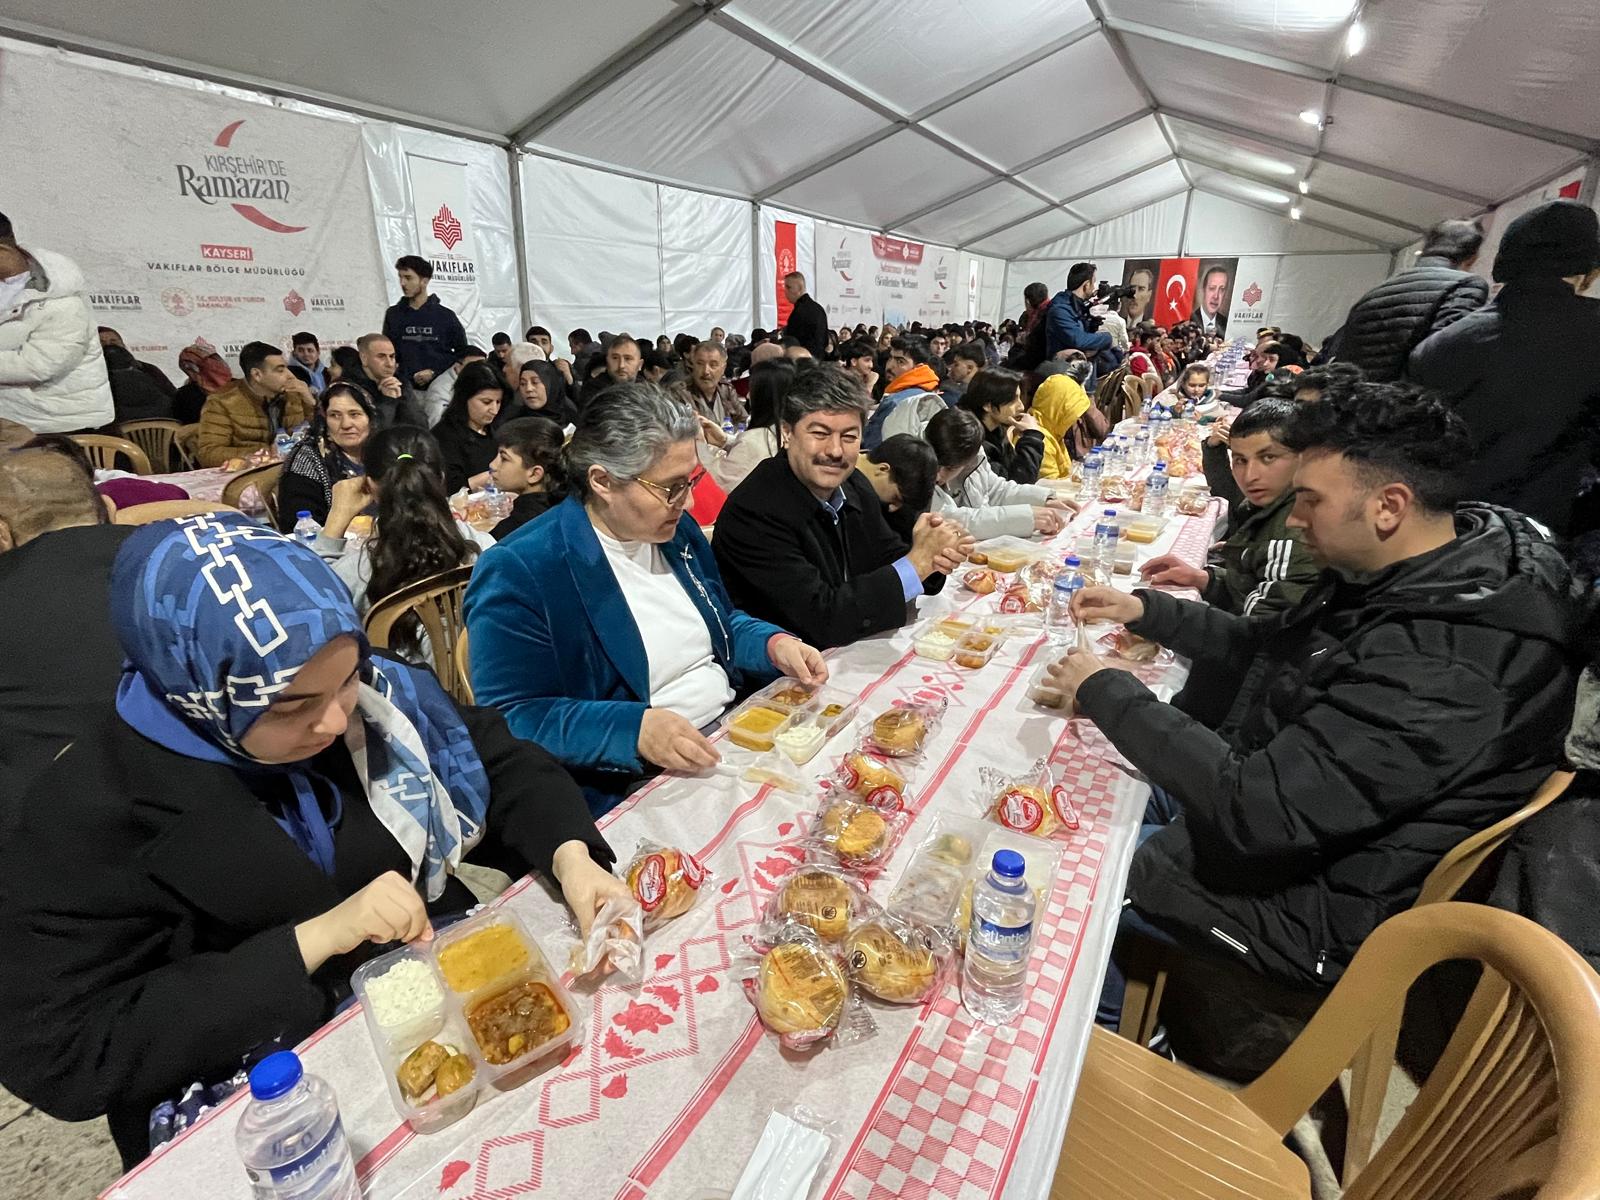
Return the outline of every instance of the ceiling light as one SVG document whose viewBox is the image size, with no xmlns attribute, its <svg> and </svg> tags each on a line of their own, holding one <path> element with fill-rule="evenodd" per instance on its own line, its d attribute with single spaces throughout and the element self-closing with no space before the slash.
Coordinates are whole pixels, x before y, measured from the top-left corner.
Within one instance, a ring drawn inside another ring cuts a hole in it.
<svg viewBox="0 0 1600 1200">
<path fill-rule="evenodd" d="M 1346 55 L 1350 57 L 1358 55 L 1365 46 L 1367 39 L 1367 32 L 1361 20 L 1356 20 L 1350 27 L 1347 34 L 1345 46 Z"/>
<path fill-rule="evenodd" d="M 1291 219 L 1297 221 L 1301 219 L 1302 213 L 1302 209 L 1297 205 L 1290 208 L 1289 213 Z"/>
<path fill-rule="evenodd" d="M 1298 189 L 1301 195 L 1305 195 L 1309 193 L 1309 183 L 1307 180 L 1303 179 L 1298 182 Z"/>
<path fill-rule="evenodd" d="M 1302 110 L 1299 114 L 1299 119 L 1306 124 L 1311 125 L 1320 129 L 1322 127 L 1323 117 L 1320 111 L 1315 109 Z"/>
</svg>

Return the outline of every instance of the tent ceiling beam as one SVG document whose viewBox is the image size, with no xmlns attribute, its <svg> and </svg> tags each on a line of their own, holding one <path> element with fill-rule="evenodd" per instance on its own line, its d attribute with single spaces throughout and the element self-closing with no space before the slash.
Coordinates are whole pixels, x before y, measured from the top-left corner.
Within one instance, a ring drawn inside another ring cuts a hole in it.
<svg viewBox="0 0 1600 1200">
<path fill-rule="evenodd" d="M 1377 251 L 1390 253 L 1408 243 L 1381 242 L 1367 235 L 1360 234 L 1303 216 L 1297 223 L 1335 235 L 1364 243 Z M 1267 204 L 1219 191 L 1201 185 L 1196 190 L 1230 202 L 1257 209 L 1287 221 L 1287 215 Z M 1274 253 L 1297 253 L 1292 250 Z M 1348 251 L 1355 254 L 1360 251 Z"/>
<path fill-rule="evenodd" d="M 1016 182 L 1018 175 L 1117 131 L 1152 114 L 1153 110 L 1145 109 L 1129 114 L 1053 148 L 1023 163 L 1004 175 L 1004 179 Z M 894 222 L 888 227 L 898 228 L 975 194 L 994 184 L 997 180 L 989 179 L 940 200 Z"/>
<path fill-rule="evenodd" d="M 711 0 L 705 4 L 686 5 L 669 15 L 534 113 L 510 135 L 515 144 L 526 143 L 703 22 L 730 0 Z"/>
<path fill-rule="evenodd" d="M 1302 63 L 1146 24 L 1112 18 L 1105 21 L 1108 30 L 1142 37 L 1227 60 L 1261 67 L 1279 73 L 1324 83 L 1335 81 L 1340 88 L 1461 119 L 1541 141 L 1592 152 L 1600 145 L 1593 139 L 1444 100 L 1406 89 L 1346 74 L 1339 68 L 1330 69 Z"/>
<path fill-rule="evenodd" d="M 1493 199 L 1340 156 L 1324 153 L 1318 158 L 1321 162 L 1428 192 L 1474 206 L 1477 211 L 1485 210 L 1492 206 Z M 1244 141 L 1259 143 L 1296 157 L 1311 158 L 1315 152 L 1308 147 L 1207 116 L 1164 106 L 1160 111 L 1169 117 Z"/>
<path fill-rule="evenodd" d="M 1186 186 L 1154 199 L 1136 204 L 1109 216 L 1096 224 L 1107 224 L 1146 207 L 1153 207 L 1172 199 L 1177 196 L 1186 194 L 1190 189 Z M 1018 261 L 1052 243 L 1061 240 L 1063 235 L 1058 235 L 1009 256 L 1012 261 Z M 1084 261 L 1093 261 L 1086 257 Z M 1066 234 L 1070 237 L 1074 234 Z"/>
<path fill-rule="evenodd" d="M 226 87 L 239 88 L 272 97 L 314 105 L 374 121 L 399 123 L 422 130 L 504 147 L 509 140 L 503 133 L 491 132 L 373 104 L 368 104 L 247 74 L 223 71 L 181 58 L 133 51 L 118 45 L 0 16 L 0 36 L 136 67 L 151 69 Z"/>
<path fill-rule="evenodd" d="M 1371 210 L 1326 197 L 1313 191 L 1306 198 L 1313 202 L 1403 230 L 1418 236 L 1426 235 L 1427 229 L 1397 218 L 1383 215 Z M 1281 190 L 1285 189 L 1283 183 L 1247 171 L 1235 166 L 1228 166 L 1191 153 L 1186 156 L 1191 163 L 1242 180 Z M 1291 200 L 1298 201 L 1299 197 L 1291 191 Z"/>
</svg>

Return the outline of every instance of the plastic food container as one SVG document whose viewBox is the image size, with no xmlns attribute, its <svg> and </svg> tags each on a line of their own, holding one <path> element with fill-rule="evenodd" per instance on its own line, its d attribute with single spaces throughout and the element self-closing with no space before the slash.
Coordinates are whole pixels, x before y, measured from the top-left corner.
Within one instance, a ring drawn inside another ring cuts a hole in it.
<svg viewBox="0 0 1600 1200">
<path fill-rule="evenodd" d="M 752 695 L 750 700 L 784 711 L 792 711 L 808 706 L 823 689 L 786 676 L 773 682 Z"/>
<path fill-rule="evenodd" d="M 1150 544 L 1158 538 L 1166 526 L 1166 519 L 1148 516 L 1140 516 L 1130 522 L 1121 536 L 1131 543 Z"/>
<path fill-rule="evenodd" d="M 989 566 L 999 573 L 1011 573 L 1049 552 L 1049 547 L 1012 536 L 1003 536 L 978 544 L 975 551 L 986 556 Z"/>
<path fill-rule="evenodd" d="M 979 851 L 993 828 L 987 821 L 942 814 L 916 849 L 890 895 L 887 907 L 896 914 L 935 925 L 950 925 L 967 882 L 977 870 Z"/>
<path fill-rule="evenodd" d="M 407 945 L 363 964 L 352 976 L 352 988 L 363 1006 L 363 1015 L 396 1111 L 420 1134 L 443 1129 L 472 1110 L 485 1086 L 508 1089 L 528 1080 L 540 1066 L 581 1038 L 584 1014 L 523 924 L 511 912 L 492 910 L 454 925 L 430 943 Z M 473 1015 L 510 991 L 536 983 L 542 985 L 565 1027 L 524 1047 L 505 1064 L 491 1063 L 472 1025 Z M 438 990 L 438 1002 L 400 1022 L 379 1023 L 380 1008 L 370 1000 L 372 982 L 403 961 L 425 964 Z M 462 1087 L 444 1096 L 408 1097 L 402 1088 L 397 1074 L 412 1052 L 431 1041 L 465 1058 L 472 1065 L 472 1076 Z M 494 931 L 489 941 L 476 943 L 486 954 L 449 950 L 490 929 Z M 452 987 L 452 978 L 463 988 Z"/>
<path fill-rule="evenodd" d="M 497 1088 L 508 1089 L 527 1081 L 539 1065 L 571 1046 L 582 1033 L 582 1012 L 522 923 L 512 913 L 494 910 L 459 923 L 439 934 L 431 948 L 449 993 L 470 1033 L 473 1050 L 483 1063 L 483 1076 Z M 463 946 L 482 934 L 490 934 L 495 955 L 473 956 Z M 524 999 L 533 1002 L 536 1021 L 508 1020 L 503 1015 Z M 502 1040 L 500 1034 L 508 1026 L 530 1026 L 519 1035 Z M 521 953 L 500 955 L 498 951 L 520 945 Z"/>
<path fill-rule="evenodd" d="M 734 711 L 725 723 L 725 730 L 730 740 L 736 745 L 755 752 L 766 752 L 774 749 L 776 732 L 791 715 L 792 710 L 781 709 L 763 701 L 751 699 Z"/>
<path fill-rule="evenodd" d="M 794 712 L 776 731 L 774 737 L 775 748 L 796 765 L 804 765 L 816 757 L 828 740 L 831 721 L 823 716 L 820 709 L 804 709 Z"/>
<path fill-rule="evenodd" d="M 1041 707 L 1059 711 L 1065 715 L 1071 715 L 1073 708 L 1069 702 L 1067 695 L 1052 684 L 1047 673 L 1051 664 L 1047 662 L 1039 667 L 1030 679 L 1027 694 L 1029 700 Z"/>
<path fill-rule="evenodd" d="M 987 665 L 991 661 L 1004 639 L 1002 635 L 990 635 L 977 630 L 964 636 L 957 644 L 954 651 L 953 660 L 957 666 L 970 669 L 979 669 Z"/>
<path fill-rule="evenodd" d="M 936 623 L 930 623 L 920 628 L 913 636 L 913 649 L 917 656 L 937 661 L 948 661 L 953 657 L 957 645 L 965 633 L 956 633 L 941 627 Z"/>
<path fill-rule="evenodd" d="M 365 1022 L 396 1112 L 418 1133 L 432 1133 L 457 1121 L 474 1107 L 485 1080 L 484 1066 L 428 952 L 408 945 L 362 964 L 352 975 L 352 988 L 362 1003 Z M 430 1040 L 464 1053 L 473 1066 L 473 1079 L 451 1095 L 423 1100 L 407 1098 L 396 1075 L 411 1052 Z M 401 1023 L 388 1025 L 379 1024 L 376 1007 L 368 1000 L 371 981 L 405 960 L 424 964 L 438 988 L 438 1002 L 426 1012 Z"/>
</svg>

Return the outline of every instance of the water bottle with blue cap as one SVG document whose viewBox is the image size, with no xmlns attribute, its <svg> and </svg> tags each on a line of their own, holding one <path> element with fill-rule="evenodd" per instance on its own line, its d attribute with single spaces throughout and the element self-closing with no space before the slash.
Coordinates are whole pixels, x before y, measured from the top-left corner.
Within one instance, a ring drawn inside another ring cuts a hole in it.
<svg viewBox="0 0 1600 1200">
<path fill-rule="evenodd" d="M 304 1073 L 301 1061 L 293 1051 L 279 1051 L 259 1061 L 249 1072 L 250 1098 L 236 1128 L 236 1143 L 256 1200 L 361 1200 L 353 1155 L 343 1128 L 334 1091 L 324 1080 Z"/>
<path fill-rule="evenodd" d="M 982 1024 L 1007 1025 L 1020 1015 L 1026 1003 L 1026 973 L 1034 938 L 1036 896 L 1024 877 L 1025 861 L 1018 852 L 1006 848 L 995 852 L 989 872 L 974 884 L 969 931 L 962 976 L 962 1000 L 967 1013 Z M 1034 804 L 1031 796 L 1020 798 Z"/>
</svg>

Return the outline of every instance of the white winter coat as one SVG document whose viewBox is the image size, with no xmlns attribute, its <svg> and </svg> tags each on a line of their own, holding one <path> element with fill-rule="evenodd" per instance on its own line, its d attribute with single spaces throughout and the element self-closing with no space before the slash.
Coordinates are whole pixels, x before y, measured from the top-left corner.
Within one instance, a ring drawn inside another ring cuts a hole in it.
<svg viewBox="0 0 1600 1200">
<path fill-rule="evenodd" d="M 1028 537 L 1034 533 L 1033 508 L 1044 505 L 1056 492 L 1047 486 L 1019 484 L 1005 479 L 992 469 L 986 455 L 981 455 L 976 468 L 961 481 L 953 494 L 942 485 L 936 485 L 932 505 L 933 511 L 949 516 L 960 523 L 979 541 L 1004 535 Z"/>
<path fill-rule="evenodd" d="M 0 312 L 0 417 L 21 423 L 36 433 L 69 432 L 100 427 L 114 420 L 114 406 L 95 322 L 85 297 L 83 272 L 68 259 L 51 251 L 29 251 L 33 269 L 29 283 L 13 306 Z"/>
</svg>

